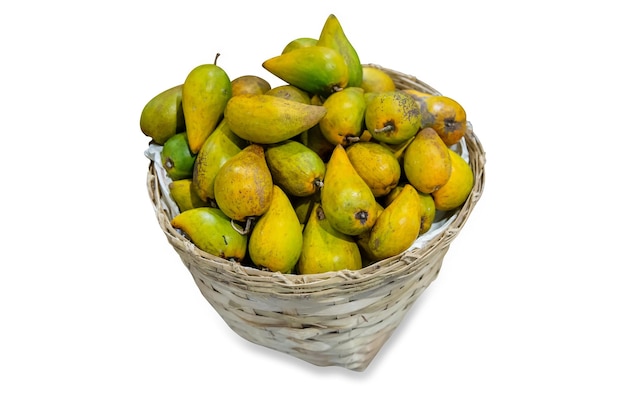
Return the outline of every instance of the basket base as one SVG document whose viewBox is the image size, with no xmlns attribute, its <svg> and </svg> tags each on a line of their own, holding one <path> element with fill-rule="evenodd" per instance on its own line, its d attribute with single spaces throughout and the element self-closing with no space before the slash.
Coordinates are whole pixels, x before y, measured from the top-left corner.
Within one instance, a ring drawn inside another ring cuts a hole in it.
<svg viewBox="0 0 626 417">
<path fill-rule="evenodd" d="M 227 283 L 209 279 L 189 263 L 185 262 L 203 296 L 236 334 L 250 342 L 297 358 L 317 366 L 336 366 L 355 371 L 365 371 L 398 326 L 417 298 L 438 275 L 446 251 L 442 251 L 427 265 L 423 265 L 419 271 L 391 282 L 381 289 L 386 293 L 380 294 L 381 286 L 358 295 L 351 294 L 349 301 L 336 299 L 332 302 L 321 303 L 317 300 L 303 299 L 293 301 L 302 305 L 303 314 L 298 308 L 285 308 L 277 311 L 276 306 L 286 304 L 282 298 L 277 303 L 270 295 L 259 300 L 259 294 L 247 293 L 244 288 L 237 292 L 237 299 L 233 299 L 233 289 Z M 347 312 L 343 314 L 335 314 L 337 307 Z M 351 304 L 355 307 L 346 309 Z"/>
</svg>

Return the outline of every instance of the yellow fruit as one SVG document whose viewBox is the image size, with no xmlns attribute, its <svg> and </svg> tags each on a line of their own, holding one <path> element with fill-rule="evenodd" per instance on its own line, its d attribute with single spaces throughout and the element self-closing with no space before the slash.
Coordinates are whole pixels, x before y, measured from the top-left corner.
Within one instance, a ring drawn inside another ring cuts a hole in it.
<svg viewBox="0 0 626 417">
<path fill-rule="evenodd" d="M 207 138 L 213 131 L 222 117 L 224 108 L 232 95 L 232 85 L 227 73 L 220 67 L 215 64 L 202 64 L 192 69 L 187 76 L 182 88 L 182 104 L 190 148 L 193 153 L 197 153 Z"/>
<path fill-rule="evenodd" d="M 219 208 L 230 218 L 237 221 L 243 221 L 260 216 L 268 210 L 271 201 L 273 181 L 265 159 L 263 147 L 252 143 L 227 160 L 218 171 L 214 179 L 214 198 Z"/>
<path fill-rule="evenodd" d="M 403 156 L 403 162 L 404 172 L 409 182 L 419 191 L 425 193 L 431 193 L 441 187 L 449 180 L 451 172 L 451 160 L 448 148 L 433 128 L 423 128 L 416 136 L 405 150 Z"/>
<path fill-rule="evenodd" d="M 395 145 L 406 141 L 413 137 L 418 131 L 421 126 L 421 111 L 418 103 L 411 96 L 401 91 L 400 90 L 384 92 L 375 94 L 368 102 L 365 112 L 365 124 L 374 139 L 384 143 Z"/>
<path fill-rule="evenodd" d="M 379 197 L 388 194 L 393 188 L 397 186 L 401 176 L 401 167 L 397 159 L 391 150 L 376 142 L 358 142 L 346 148 L 346 152 L 354 168 L 364 181 L 367 183 L 375 197 Z"/>
<path fill-rule="evenodd" d="M 296 264 L 302 249 L 302 230 L 300 222 L 287 195 L 278 186 L 274 184 L 270 205 L 267 211 L 257 221 L 249 237 L 248 250 L 252 262 L 259 268 L 275 272 L 291 273 Z"/>
<path fill-rule="evenodd" d="M 431 127 L 436 131 L 447 146 L 450 146 L 459 142 L 464 135 L 467 127 L 466 113 L 463 107 L 456 101 L 446 96 L 432 95 L 423 99 L 426 111 L 422 113 L 422 127 Z"/>
<path fill-rule="evenodd" d="M 307 130 L 318 123 L 321 118 L 326 114 L 326 109 L 321 106 L 305 104 L 273 95 L 244 94 L 235 96 L 228 101 L 224 113 L 224 118 L 233 132 L 241 138 L 259 144 L 274 144 L 292 138 Z"/>
<path fill-rule="evenodd" d="M 300 274 L 312 274 L 343 270 L 355 270 L 363 267 L 359 247 L 352 236 L 345 235 L 332 227 L 328 222 L 320 205 L 315 203 L 303 232 L 303 243 L 301 255 L 298 262 L 298 269 Z"/>
<path fill-rule="evenodd" d="M 363 66 L 362 75 L 362 81 L 360 86 L 366 92 L 372 92 L 377 93 L 397 90 L 396 89 L 395 83 L 390 75 L 381 69 L 376 67 L 367 66 Z"/>
<path fill-rule="evenodd" d="M 374 225 L 369 234 L 368 247 L 370 253 L 374 260 L 379 260 L 400 254 L 411 246 L 417 238 L 419 234 L 421 225 L 420 204 L 418 192 L 410 184 L 406 184 L 397 196 L 382 212 L 378 217 Z"/>
<path fill-rule="evenodd" d="M 183 179 L 172 181 L 169 185 L 170 196 L 178 206 L 180 212 L 182 212 L 193 208 L 210 206 L 209 204 L 200 198 L 194 185 L 192 179 L 186 178 Z"/>
<path fill-rule="evenodd" d="M 443 211 L 453 210 L 461 206 L 467 199 L 474 185 L 474 175 L 470 165 L 457 153 L 452 150 L 449 150 L 452 168 L 449 180 L 437 190 L 432 193 L 436 209 Z"/>
<path fill-rule="evenodd" d="M 320 193 L 322 207 L 329 222 L 336 230 L 348 235 L 358 235 L 370 229 L 376 220 L 375 216 L 377 212 L 377 202 L 370 188 L 354 169 L 347 155 L 345 148 L 341 144 L 336 146 L 327 164 L 324 184 Z"/>
<path fill-rule="evenodd" d="M 292 85 L 282 85 L 273 88 L 269 90 L 264 94 L 268 95 L 275 96 L 290 100 L 296 101 L 305 104 L 312 104 L 311 99 L 308 93 L 301 89 Z"/>
<path fill-rule="evenodd" d="M 258 76 L 254 75 L 244 75 L 231 80 L 232 95 L 249 94 L 263 94 L 270 90 L 271 86 L 268 81 Z"/>
</svg>

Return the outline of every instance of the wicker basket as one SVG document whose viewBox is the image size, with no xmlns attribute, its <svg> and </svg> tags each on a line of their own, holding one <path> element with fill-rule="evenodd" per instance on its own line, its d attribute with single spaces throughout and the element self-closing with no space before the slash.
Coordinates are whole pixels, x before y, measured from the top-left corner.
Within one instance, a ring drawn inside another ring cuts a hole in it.
<svg viewBox="0 0 626 417">
<path fill-rule="evenodd" d="M 189 270 L 202 294 L 234 332 L 249 341 L 291 355 L 318 366 L 338 366 L 357 371 L 365 370 L 419 296 L 437 276 L 450 244 L 464 225 L 483 191 L 485 155 L 481 145 L 470 127 L 462 142 L 475 176 L 475 184 L 467 202 L 450 216 L 429 240 L 397 256 L 383 260 L 359 270 L 306 275 L 271 273 L 216 257 L 199 250 L 194 244 L 169 224 L 175 212 L 163 183 L 164 177 L 157 164 L 151 162 L 148 169 L 147 185 L 158 221 L 168 240 Z M 439 94 L 436 90 L 412 76 L 371 64 L 384 70 L 391 75 L 399 88 L 412 88 L 433 94 Z"/>
</svg>

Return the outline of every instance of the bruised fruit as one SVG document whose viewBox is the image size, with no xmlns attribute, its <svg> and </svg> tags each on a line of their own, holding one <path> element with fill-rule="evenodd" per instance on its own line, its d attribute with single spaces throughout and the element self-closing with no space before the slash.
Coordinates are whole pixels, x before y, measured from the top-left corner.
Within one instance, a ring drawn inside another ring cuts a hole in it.
<svg viewBox="0 0 626 417">
<path fill-rule="evenodd" d="M 466 132 L 467 126 L 466 113 L 463 107 L 456 101 L 449 97 L 437 95 L 434 95 L 424 98 L 425 108 L 422 123 L 424 127 L 431 127 L 436 131 L 447 146 L 451 146 L 459 142 Z"/>
<path fill-rule="evenodd" d="M 243 75 L 232 80 L 231 83 L 232 95 L 249 94 L 263 94 L 270 90 L 271 86 L 268 81 L 258 76 L 254 75 Z"/>
<path fill-rule="evenodd" d="M 421 126 L 421 113 L 419 105 L 410 95 L 398 90 L 375 94 L 371 99 L 367 105 L 365 113 L 365 123 L 368 130 L 374 139 L 387 144 L 398 144 L 408 140 L 416 134 Z"/>
</svg>

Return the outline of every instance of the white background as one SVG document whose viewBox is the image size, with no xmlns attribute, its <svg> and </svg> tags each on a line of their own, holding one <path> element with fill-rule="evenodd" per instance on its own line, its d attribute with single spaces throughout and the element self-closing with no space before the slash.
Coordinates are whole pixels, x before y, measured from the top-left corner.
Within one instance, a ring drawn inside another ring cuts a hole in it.
<svg viewBox="0 0 626 417">
<path fill-rule="evenodd" d="M 223 415 L 626 416 L 624 221 L 625 82 L 623 14 L 608 0 L 590 2 L 528 1 L 517 3 L 488 1 L 404 2 L 183 1 L 142 2 L 6 2 L 0 7 L 2 62 L 0 66 L 0 168 L 2 176 L 0 318 L 0 416 L 188 416 Z M 249 73 L 271 78 L 260 65 L 295 37 L 317 36 L 328 14 L 336 14 L 364 63 L 375 63 L 417 76 L 464 106 L 487 155 L 485 194 L 448 252 L 442 270 L 365 372 L 319 367 L 249 343 L 232 332 L 202 296 L 157 224 L 145 186 L 148 161 L 143 154 L 148 142 L 139 129 L 139 115 L 145 103 L 158 92 L 182 82 L 189 70 L 221 53 L 219 62 L 232 78 Z"/>
</svg>

